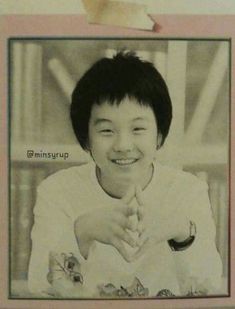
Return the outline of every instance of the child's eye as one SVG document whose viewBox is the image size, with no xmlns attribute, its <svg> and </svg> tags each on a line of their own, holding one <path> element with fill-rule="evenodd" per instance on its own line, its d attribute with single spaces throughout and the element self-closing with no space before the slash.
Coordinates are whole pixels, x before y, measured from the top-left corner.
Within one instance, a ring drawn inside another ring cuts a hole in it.
<svg viewBox="0 0 235 309">
<path fill-rule="evenodd" d="M 114 132 L 110 129 L 105 129 L 98 131 L 103 135 L 112 135 L 113 133 Z"/>
<path fill-rule="evenodd" d="M 146 130 L 146 128 L 142 127 L 137 127 L 132 130 L 136 133 L 140 133 Z"/>
</svg>

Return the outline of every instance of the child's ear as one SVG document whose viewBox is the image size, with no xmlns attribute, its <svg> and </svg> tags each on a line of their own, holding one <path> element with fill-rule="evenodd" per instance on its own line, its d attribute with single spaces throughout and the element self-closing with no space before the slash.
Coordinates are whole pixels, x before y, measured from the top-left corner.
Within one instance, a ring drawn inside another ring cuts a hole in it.
<svg viewBox="0 0 235 309">
<path fill-rule="evenodd" d="M 157 140 L 157 150 L 161 147 L 162 141 L 162 134 L 160 133 L 158 133 Z"/>
</svg>

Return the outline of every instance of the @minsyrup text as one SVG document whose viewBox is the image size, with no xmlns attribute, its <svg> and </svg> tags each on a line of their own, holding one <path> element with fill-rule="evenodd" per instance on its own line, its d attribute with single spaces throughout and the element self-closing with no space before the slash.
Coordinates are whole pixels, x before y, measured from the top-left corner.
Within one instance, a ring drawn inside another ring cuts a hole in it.
<svg viewBox="0 0 235 309">
<path fill-rule="evenodd" d="M 65 152 L 46 152 L 41 150 L 36 152 L 37 151 L 31 150 L 27 150 L 27 158 L 31 159 L 32 158 L 40 158 L 51 159 L 55 160 L 56 159 L 63 158 L 64 160 L 68 159 L 69 155 L 69 153 Z"/>
</svg>

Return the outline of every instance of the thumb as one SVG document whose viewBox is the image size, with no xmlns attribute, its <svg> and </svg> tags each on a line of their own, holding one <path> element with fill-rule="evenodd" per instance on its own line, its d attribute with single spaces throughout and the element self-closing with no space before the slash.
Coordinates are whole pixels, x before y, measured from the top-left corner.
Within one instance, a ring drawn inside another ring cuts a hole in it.
<svg viewBox="0 0 235 309">
<path fill-rule="evenodd" d="M 144 206 L 144 204 L 142 196 L 142 190 L 140 186 L 141 185 L 137 185 L 135 189 L 136 199 L 139 205 L 140 206 Z"/>
<path fill-rule="evenodd" d="M 133 199 L 135 195 L 135 189 L 134 185 L 131 185 L 128 189 L 124 196 L 122 197 L 121 201 L 125 204 L 130 204 L 130 203 Z"/>
</svg>

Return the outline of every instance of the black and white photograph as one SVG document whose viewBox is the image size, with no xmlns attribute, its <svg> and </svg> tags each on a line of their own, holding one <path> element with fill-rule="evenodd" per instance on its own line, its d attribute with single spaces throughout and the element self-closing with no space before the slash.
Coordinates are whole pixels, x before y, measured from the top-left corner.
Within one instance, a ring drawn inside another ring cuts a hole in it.
<svg viewBox="0 0 235 309">
<path fill-rule="evenodd" d="M 9 160 L 10 164 L 9 239 L 9 298 L 14 299 L 81 299 L 200 298 L 214 296 L 221 297 L 229 294 L 229 213 L 230 123 L 231 43 L 229 39 L 121 37 L 19 38 L 8 39 L 9 104 Z"/>
</svg>

